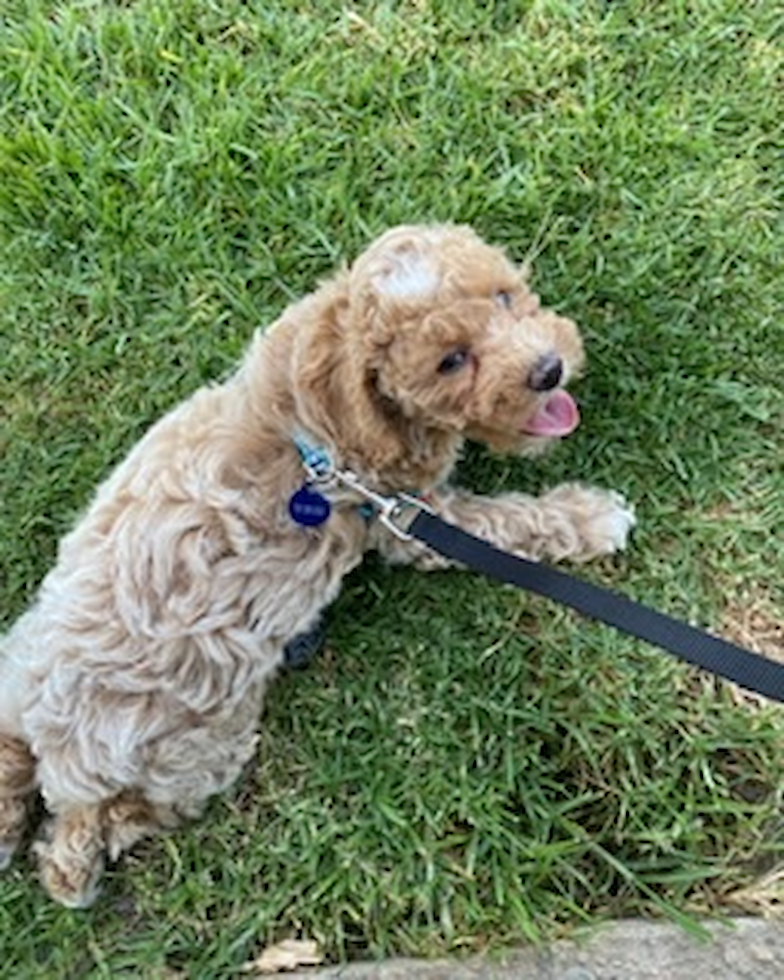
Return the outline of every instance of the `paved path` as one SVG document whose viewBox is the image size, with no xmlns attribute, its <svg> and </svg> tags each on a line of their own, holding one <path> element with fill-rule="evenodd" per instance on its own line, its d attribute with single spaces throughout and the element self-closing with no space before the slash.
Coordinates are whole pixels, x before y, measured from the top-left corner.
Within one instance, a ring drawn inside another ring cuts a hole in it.
<svg viewBox="0 0 784 980">
<path fill-rule="evenodd" d="M 289 980 L 784 980 L 784 922 L 769 922 L 752 918 L 740 918 L 727 925 L 707 924 L 712 940 L 701 940 L 672 924 L 633 920 L 617 922 L 597 931 L 583 942 L 560 941 L 542 950 L 526 949 L 510 953 L 502 959 L 474 957 L 467 959 L 446 961 L 393 960 L 371 964 L 356 964 L 281 975 Z"/>
</svg>

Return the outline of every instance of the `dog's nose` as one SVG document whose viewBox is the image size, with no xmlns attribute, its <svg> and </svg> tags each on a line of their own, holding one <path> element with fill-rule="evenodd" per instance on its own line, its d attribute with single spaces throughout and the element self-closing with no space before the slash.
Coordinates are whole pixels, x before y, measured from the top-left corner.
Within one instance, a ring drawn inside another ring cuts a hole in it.
<svg viewBox="0 0 784 980">
<path fill-rule="evenodd" d="M 559 383 L 563 375 L 563 363 L 560 357 L 553 351 L 541 357 L 530 372 L 527 381 L 528 387 L 535 391 L 548 391 L 554 389 Z"/>
</svg>

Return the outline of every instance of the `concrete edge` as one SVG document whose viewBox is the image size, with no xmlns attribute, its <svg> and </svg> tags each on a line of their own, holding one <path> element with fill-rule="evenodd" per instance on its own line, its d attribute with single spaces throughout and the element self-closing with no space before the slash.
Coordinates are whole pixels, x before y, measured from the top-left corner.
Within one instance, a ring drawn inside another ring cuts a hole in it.
<svg viewBox="0 0 784 980">
<path fill-rule="evenodd" d="M 702 939 L 672 923 L 633 919 L 616 921 L 599 927 L 581 940 L 559 940 L 548 946 L 520 948 L 498 956 L 474 956 L 464 959 L 435 960 L 397 959 L 372 963 L 355 963 L 284 974 L 287 980 L 656 980 L 782 980 L 784 976 L 784 921 L 742 917 L 720 923 L 713 921 L 702 923 L 711 937 Z"/>
</svg>

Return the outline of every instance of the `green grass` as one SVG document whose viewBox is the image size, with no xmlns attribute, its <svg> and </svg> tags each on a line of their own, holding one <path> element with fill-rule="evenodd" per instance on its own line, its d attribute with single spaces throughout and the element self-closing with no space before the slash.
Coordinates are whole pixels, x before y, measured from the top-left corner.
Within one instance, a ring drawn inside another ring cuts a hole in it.
<svg viewBox="0 0 784 980">
<path fill-rule="evenodd" d="M 587 338 L 591 369 L 579 388 L 585 424 L 549 458 L 532 463 L 469 454 L 462 478 L 479 489 L 536 488 L 570 477 L 615 487 L 635 500 L 641 524 L 628 556 L 581 573 L 692 621 L 719 628 L 731 608 L 755 602 L 773 623 L 784 618 L 783 275 L 784 18 L 775 3 L 538 0 L 476 4 L 452 0 L 347 5 L 341 2 L 6 0 L 0 19 L 0 616 L 9 621 L 30 601 L 62 535 L 103 475 L 154 419 L 201 383 L 229 371 L 253 330 L 384 228 L 399 221 L 459 220 L 534 262 L 536 284 L 546 300 L 577 317 Z M 678 915 L 725 908 L 726 896 L 784 857 L 780 812 L 784 767 L 781 710 L 752 711 L 655 651 L 545 603 L 463 574 L 424 576 L 371 563 L 353 576 L 331 614 L 329 650 L 305 673 L 284 677 L 270 693 L 259 756 L 244 781 L 194 826 L 141 847 L 109 875 L 103 900 L 88 913 L 67 912 L 47 902 L 24 857 L 0 880 L 0 977 L 230 977 L 267 941 L 297 933 L 318 939 L 333 959 L 494 948 L 630 913 Z"/>
</svg>

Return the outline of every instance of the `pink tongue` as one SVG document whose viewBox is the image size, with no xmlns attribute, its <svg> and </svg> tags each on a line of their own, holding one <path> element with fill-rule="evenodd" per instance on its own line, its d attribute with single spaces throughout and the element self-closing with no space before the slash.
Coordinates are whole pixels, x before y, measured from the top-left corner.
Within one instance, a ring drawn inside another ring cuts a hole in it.
<svg viewBox="0 0 784 980">
<path fill-rule="evenodd" d="M 531 435 L 553 437 L 563 437 L 571 433 L 578 426 L 580 419 L 578 407 L 572 396 L 568 392 L 559 389 L 547 398 L 534 415 L 523 428 L 523 433 Z"/>
</svg>

